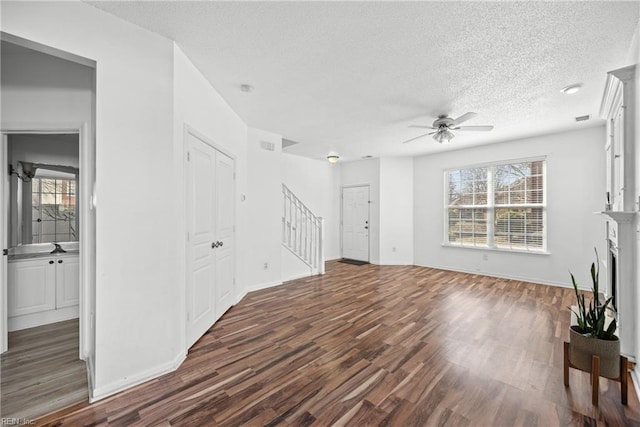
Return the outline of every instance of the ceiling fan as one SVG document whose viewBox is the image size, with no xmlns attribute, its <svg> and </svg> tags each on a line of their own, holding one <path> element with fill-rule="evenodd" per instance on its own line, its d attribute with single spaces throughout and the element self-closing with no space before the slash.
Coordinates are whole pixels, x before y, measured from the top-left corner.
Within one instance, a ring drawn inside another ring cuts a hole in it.
<svg viewBox="0 0 640 427">
<path fill-rule="evenodd" d="M 460 124 L 477 116 L 477 114 L 473 112 L 469 112 L 457 118 L 453 119 L 445 115 L 441 115 L 434 121 L 432 126 L 420 125 L 410 125 L 411 128 L 433 129 L 434 131 L 403 141 L 403 143 L 407 143 L 428 135 L 433 135 L 433 138 L 440 143 L 447 142 L 456 136 L 451 131 L 453 130 L 468 131 L 491 131 L 494 127 L 491 125 L 484 125 L 460 126 Z"/>
</svg>

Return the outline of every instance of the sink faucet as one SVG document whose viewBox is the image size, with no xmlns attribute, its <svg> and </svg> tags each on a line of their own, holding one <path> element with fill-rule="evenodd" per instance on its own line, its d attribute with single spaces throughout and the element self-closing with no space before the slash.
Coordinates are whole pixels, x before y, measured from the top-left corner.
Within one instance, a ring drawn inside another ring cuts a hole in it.
<svg viewBox="0 0 640 427">
<path fill-rule="evenodd" d="M 66 253 L 66 251 L 62 248 L 60 244 L 53 242 L 52 242 L 55 246 L 55 248 L 50 252 L 51 254 L 62 253 Z"/>
</svg>

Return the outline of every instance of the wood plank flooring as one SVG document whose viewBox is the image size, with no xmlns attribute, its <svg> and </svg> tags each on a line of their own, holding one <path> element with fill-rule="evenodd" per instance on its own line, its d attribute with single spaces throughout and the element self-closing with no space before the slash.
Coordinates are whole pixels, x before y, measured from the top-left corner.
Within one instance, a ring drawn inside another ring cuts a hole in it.
<svg viewBox="0 0 640 427">
<path fill-rule="evenodd" d="M 87 377 L 85 363 L 78 358 L 79 349 L 78 344 L 79 330 L 78 319 L 75 319 L 9 333 L 9 350 L 1 356 L 0 380 L 0 414 L 2 418 L 21 418 L 32 419 L 77 403 L 88 400 Z"/>
<path fill-rule="evenodd" d="M 640 425 L 640 405 L 631 387 L 628 407 L 620 404 L 619 384 L 601 378 L 600 407 L 592 407 L 588 374 L 572 370 L 569 389 L 563 386 L 563 340 L 568 337 L 569 307 L 573 297 L 569 289 L 410 266 L 357 266 L 330 261 L 326 275 L 291 281 L 282 286 L 251 293 L 235 306 L 194 345 L 183 365 L 176 371 L 92 405 L 81 405 L 40 419 L 41 425 L 186 426 L 222 425 L 227 426 L 416 426 L 431 425 L 472 426 Z"/>
</svg>

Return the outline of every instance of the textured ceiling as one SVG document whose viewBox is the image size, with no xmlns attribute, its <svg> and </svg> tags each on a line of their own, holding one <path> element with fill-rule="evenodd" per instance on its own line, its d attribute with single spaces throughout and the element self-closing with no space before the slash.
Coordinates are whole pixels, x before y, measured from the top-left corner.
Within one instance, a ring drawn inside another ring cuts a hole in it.
<svg viewBox="0 0 640 427">
<path fill-rule="evenodd" d="M 601 124 L 597 116 L 607 71 L 625 66 L 639 14 L 639 2 L 189 2 L 109 1 L 90 4 L 176 41 L 198 68 L 248 125 L 281 134 L 284 138 L 298 142 L 286 151 L 321 159 L 332 150 L 348 161 L 362 156 L 413 155 L 501 141 Z M 421 134 L 420 129 L 408 129 L 408 124 L 431 124 L 439 114 L 460 115 L 470 110 L 479 116 L 465 124 L 494 124 L 493 132 L 458 132 L 452 143 L 440 145 L 428 136 L 405 145 L 400 142 Z M 571 97 L 558 92 L 562 87 L 577 82 L 585 84 L 583 90 Z M 575 124 L 574 117 L 591 113 L 592 120 Z M 241 83 L 254 86 L 252 93 L 240 92 Z"/>
</svg>

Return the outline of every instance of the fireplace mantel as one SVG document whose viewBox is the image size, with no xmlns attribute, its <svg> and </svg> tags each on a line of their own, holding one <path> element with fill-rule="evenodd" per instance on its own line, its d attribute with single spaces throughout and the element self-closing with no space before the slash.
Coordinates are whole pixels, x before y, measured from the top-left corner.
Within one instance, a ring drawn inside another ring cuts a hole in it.
<svg viewBox="0 0 640 427">
<path fill-rule="evenodd" d="M 596 214 L 604 215 L 612 219 L 619 224 L 622 223 L 632 223 L 639 216 L 640 212 L 632 211 L 614 211 L 608 210 L 610 211 L 606 211 L 596 212 Z"/>
</svg>

